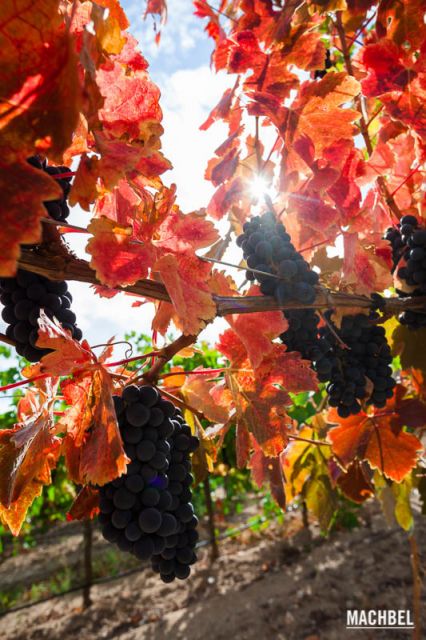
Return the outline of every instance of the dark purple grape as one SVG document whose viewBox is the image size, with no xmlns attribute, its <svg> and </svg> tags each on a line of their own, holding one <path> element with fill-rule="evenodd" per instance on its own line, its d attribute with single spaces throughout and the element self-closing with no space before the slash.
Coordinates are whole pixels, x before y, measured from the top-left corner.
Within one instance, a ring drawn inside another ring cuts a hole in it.
<svg viewBox="0 0 426 640">
<path fill-rule="evenodd" d="M 135 401 L 127 407 L 126 412 L 126 416 L 128 423 L 134 427 L 142 427 L 148 422 L 150 415 L 149 409 L 142 404 Z M 123 396 L 124 398 L 124 391 Z"/>
<path fill-rule="evenodd" d="M 142 534 L 142 532 L 139 526 L 136 522 L 130 522 L 126 527 L 125 532 L 126 538 L 131 542 L 135 542 L 141 538 Z"/>
<path fill-rule="evenodd" d="M 172 514 L 168 513 L 164 513 L 162 517 L 161 525 L 158 530 L 158 534 L 163 536 L 167 536 L 171 535 L 175 533 L 177 528 L 177 523 L 178 525 L 176 518 Z"/>
<path fill-rule="evenodd" d="M 111 521 L 114 526 L 118 529 L 124 529 L 128 525 L 130 521 L 132 516 L 131 511 L 127 510 L 121 510 L 117 509 L 119 510 L 114 510 L 111 517 Z"/>
<path fill-rule="evenodd" d="M 142 404 L 149 408 L 157 404 L 159 400 L 159 394 L 157 390 L 153 387 L 146 385 L 139 387 L 139 397 Z"/>
<path fill-rule="evenodd" d="M 136 454 L 137 458 L 142 462 L 148 462 L 152 460 L 156 453 L 156 446 L 152 441 L 148 440 L 143 440 L 137 445 Z"/>
<path fill-rule="evenodd" d="M 147 508 L 140 513 L 138 521 L 141 529 L 144 533 L 153 533 L 157 532 L 162 524 L 162 518 L 161 514 L 159 510 L 155 508 Z"/>
<path fill-rule="evenodd" d="M 153 507 L 159 504 L 160 498 L 160 492 L 156 489 L 151 487 L 147 487 L 142 493 L 141 498 L 143 505 L 150 507 Z"/>
<path fill-rule="evenodd" d="M 120 487 L 115 493 L 113 499 L 114 504 L 117 509 L 121 509 L 125 510 L 130 509 L 134 506 L 135 502 L 135 495 L 124 487 Z"/>
<path fill-rule="evenodd" d="M 153 555 L 155 547 L 151 537 L 147 536 L 144 536 L 134 543 L 133 548 L 133 552 L 136 557 L 141 560 L 147 560 Z"/>
<path fill-rule="evenodd" d="M 144 490 L 145 483 L 141 475 L 137 474 L 133 475 L 129 475 L 129 471 L 127 471 L 127 476 L 125 479 L 125 487 L 131 492 L 137 494 Z"/>
<path fill-rule="evenodd" d="M 102 534 L 105 539 L 110 542 L 115 542 L 118 540 L 120 533 L 121 532 L 117 529 L 111 524 L 107 523 L 102 528 Z"/>
</svg>

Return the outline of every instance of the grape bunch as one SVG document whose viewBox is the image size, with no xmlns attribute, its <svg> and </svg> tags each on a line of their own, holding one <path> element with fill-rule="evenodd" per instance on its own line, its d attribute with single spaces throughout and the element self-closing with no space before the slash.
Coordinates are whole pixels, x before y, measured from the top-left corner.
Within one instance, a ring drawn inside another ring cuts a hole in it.
<svg viewBox="0 0 426 640">
<path fill-rule="evenodd" d="M 237 238 L 237 245 L 241 247 L 248 266 L 246 276 L 248 280 L 258 280 L 262 294 L 274 296 L 279 303 L 284 304 L 295 301 L 305 304 L 310 304 L 314 302 L 316 295 L 315 286 L 319 280 L 318 274 L 310 269 L 309 265 L 296 250 L 283 224 L 277 221 L 274 212 L 267 212 L 263 215 L 254 217 L 243 225 L 244 233 Z M 317 327 L 319 319 L 315 311 L 310 309 L 286 310 L 285 315 L 289 324 L 288 330 L 280 336 L 290 351 L 300 351 L 304 357 L 309 357 L 309 352 L 315 344 L 317 339 Z M 264 273 L 256 273 L 250 270 L 255 269 Z"/>
<path fill-rule="evenodd" d="M 390 365 L 392 358 L 383 327 L 377 326 L 378 314 L 373 311 L 369 317 L 360 314 L 344 317 L 340 331 L 333 327 L 331 313 L 325 314 L 326 324 L 319 329 L 319 317 L 315 309 L 287 309 L 284 314 L 288 321 L 288 329 L 280 337 L 290 351 L 299 351 L 304 358 L 309 359 L 321 382 L 327 383 L 330 405 L 335 407 L 342 418 L 361 412 L 361 400 L 381 408 L 392 395 L 395 384 Z M 275 215 L 270 211 L 261 216 L 255 217 L 243 226 L 244 233 L 237 238 L 237 243 L 242 249 L 248 266 L 247 279 L 259 281 L 261 292 L 265 295 L 272 295 L 282 304 L 294 301 L 309 305 L 315 301 L 315 287 L 319 279 L 318 274 L 310 269 L 309 265 L 296 250 L 284 226 L 276 221 Z M 383 303 L 381 296 L 372 297 L 375 308 L 382 309 Z"/>
<path fill-rule="evenodd" d="M 63 176 L 55 179 L 62 189 L 63 193 L 63 197 L 57 200 L 47 201 L 43 203 L 49 216 L 56 221 L 62 222 L 66 220 L 70 212 L 67 201 L 71 188 L 71 176 L 66 175 L 71 173 L 71 169 L 65 166 L 60 166 L 48 165 L 46 161 L 40 160 L 38 156 L 33 156 L 27 159 L 27 162 L 36 168 L 44 171 L 54 178 L 65 174 L 65 178 Z"/>
<path fill-rule="evenodd" d="M 316 360 L 315 365 L 320 381 L 328 381 L 326 389 L 329 396 L 329 405 L 337 408 L 338 415 L 343 418 L 359 413 L 361 409 L 361 400 L 378 408 L 384 407 L 388 398 L 392 397 L 395 385 L 390 364 L 392 360 L 391 351 L 386 339 L 384 328 L 376 324 L 379 317 L 375 311 L 368 316 L 361 314 L 343 316 L 340 330 L 335 327 L 331 330 L 331 315 L 326 313 L 328 324 L 319 329 L 318 351 L 312 354 Z"/>
<path fill-rule="evenodd" d="M 406 263 L 398 268 L 397 276 L 408 285 L 414 288 L 410 293 L 404 292 L 399 292 L 401 296 L 409 295 L 414 297 L 426 295 L 426 228 L 421 226 L 414 215 L 406 215 L 401 218 L 400 224 L 387 230 L 385 237 L 391 244 L 394 269 L 403 259 Z M 399 315 L 399 321 L 412 329 L 416 329 L 426 326 L 426 308 L 424 312 L 408 310 Z"/>
<path fill-rule="evenodd" d="M 185 579 L 190 575 L 190 566 L 196 561 L 195 546 L 198 539 L 197 525 L 198 521 L 191 503 L 192 494 L 190 488 L 192 481 L 190 454 L 197 449 L 199 442 L 172 403 L 163 399 L 155 388 L 147 385 L 142 386 L 130 385 L 124 389 L 122 397 L 114 396 L 115 409 L 126 453 L 131 461 L 127 467 L 126 474 L 100 488 L 100 511 L 99 520 L 104 538 L 118 546 L 121 550 L 132 553 L 140 560 L 151 560 L 152 567 L 166 584 L 176 578 Z"/>
<path fill-rule="evenodd" d="M 75 340 L 81 340 L 82 332 L 76 325 L 76 316 L 70 309 L 72 297 L 68 290 L 67 282 L 61 281 L 51 281 L 44 277 L 24 270 L 18 270 L 16 277 L 0 279 L 0 301 L 4 307 L 1 315 L 3 320 L 7 324 L 6 335 L 15 341 L 17 352 L 31 362 L 39 361 L 49 350 L 37 348 L 36 343 L 38 336 L 38 321 L 40 314 L 40 309 L 44 309 L 47 316 L 51 318 L 56 317 L 65 329 L 69 330 Z"/>
</svg>

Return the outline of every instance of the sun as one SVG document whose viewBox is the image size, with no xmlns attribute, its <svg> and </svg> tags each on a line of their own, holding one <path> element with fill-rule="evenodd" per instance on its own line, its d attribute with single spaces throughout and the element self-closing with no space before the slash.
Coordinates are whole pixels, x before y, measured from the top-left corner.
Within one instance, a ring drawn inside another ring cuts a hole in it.
<svg viewBox="0 0 426 640">
<path fill-rule="evenodd" d="M 270 180 L 267 180 L 264 176 L 260 175 L 256 175 L 249 183 L 249 190 L 251 195 L 254 199 L 259 200 L 263 199 L 265 195 L 271 196 L 271 185 Z"/>
</svg>

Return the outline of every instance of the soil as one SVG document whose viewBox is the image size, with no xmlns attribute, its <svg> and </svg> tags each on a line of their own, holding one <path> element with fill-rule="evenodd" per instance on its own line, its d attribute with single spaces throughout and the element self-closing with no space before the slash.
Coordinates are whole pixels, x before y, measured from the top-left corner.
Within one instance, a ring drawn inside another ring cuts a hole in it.
<svg viewBox="0 0 426 640">
<path fill-rule="evenodd" d="M 346 630 L 346 609 L 412 609 L 412 578 L 408 537 L 400 528 L 388 526 L 378 509 L 374 508 L 367 513 L 365 526 L 349 531 L 335 532 L 327 538 L 322 537 L 316 528 L 302 529 L 296 515 L 287 518 L 285 527 L 277 525 L 258 535 L 247 532 L 221 545 L 221 557 L 211 565 L 207 548 L 200 551 L 200 558 L 189 580 L 166 585 L 148 569 L 92 588 L 92 606 L 82 611 L 80 591 L 5 616 L 1 619 L 1 638 L 17 640 L 96 640 L 270 640 L 371 640 L 397 640 L 411 638 L 410 631 Z M 40 573 L 41 557 L 45 566 L 56 563 L 67 554 L 67 549 L 51 540 L 47 549 L 37 548 L 34 552 L 7 560 L 0 566 L 0 582 L 8 576 L 9 583 L 19 575 L 26 580 L 30 580 L 31 568 Z M 426 558 L 426 518 L 417 516 L 415 532 L 424 566 Z M 422 598 L 423 630 L 426 638 L 426 592 L 424 588 Z"/>
</svg>

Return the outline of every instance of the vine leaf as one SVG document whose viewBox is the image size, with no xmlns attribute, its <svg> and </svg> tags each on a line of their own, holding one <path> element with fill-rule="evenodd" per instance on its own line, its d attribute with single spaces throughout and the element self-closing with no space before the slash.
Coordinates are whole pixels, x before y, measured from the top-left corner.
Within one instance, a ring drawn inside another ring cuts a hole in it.
<svg viewBox="0 0 426 640">
<path fill-rule="evenodd" d="M 332 445 L 332 450 L 342 464 L 346 468 L 357 459 L 367 461 L 373 469 L 378 469 L 387 477 L 396 482 L 401 482 L 415 466 L 419 455 L 423 448 L 421 443 L 417 437 L 401 430 L 395 431 L 392 423 L 393 413 L 377 412 L 373 415 L 359 414 L 346 419 L 340 419 L 334 409 L 329 414 L 330 422 L 340 422 L 340 426 L 331 429 L 327 435 Z"/>
<path fill-rule="evenodd" d="M 271 492 L 278 505 L 284 510 L 286 506 L 286 501 L 284 489 L 284 479 L 280 457 L 269 457 L 264 454 L 263 450 L 259 447 L 254 439 L 252 439 L 254 451 L 250 459 L 250 467 L 252 471 L 253 478 L 259 488 L 268 480 Z"/>
<path fill-rule="evenodd" d="M 272 340 L 276 338 L 288 328 L 288 323 L 281 311 L 272 311 L 270 312 L 248 314 L 236 314 L 231 316 L 227 316 L 227 320 L 245 347 L 248 356 L 253 367 L 257 368 L 265 357 L 274 351 L 274 347 Z M 259 291 L 259 287 L 251 287 L 247 295 L 256 295 Z"/>
<path fill-rule="evenodd" d="M 6 165 L 1 160 L 0 187 L 2 195 L 2 209 L 0 215 L 0 238 L 2 249 L 0 260 L 0 277 L 9 277 L 15 275 L 17 262 L 20 252 L 20 244 L 33 244 L 40 241 L 42 228 L 41 219 L 47 214 L 42 201 L 56 199 L 62 195 L 62 189 L 45 172 L 37 170 L 25 162 L 12 162 Z M 5 157 L 0 146 L 0 148 L 1 158 Z"/>
<path fill-rule="evenodd" d="M 141 279 L 146 278 L 149 270 L 155 258 L 155 251 L 150 243 L 140 244 L 132 242 L 132 231 L 130 227 L 120 225 L 116 222 L 105 217 L 93 219 L 88 227 L 88 231 L 94 234 L 89 240 L 86 249 L 92 257 L 90 264 L 102 284 L 112 287 L 130 285 Z"/>
<path fill-rule="evenodd" d="M 159 121 L 163 118 L 159 103 L 160 91 L 144 71 L 136 71 L 131 74 L 126 75 L 119 60 L 111 64 L 102 66 L 97 73 L 97 82 L 100 90 L 105 99 L 103 107 L 99 114 L 105 131 L 118 138 L 125 135 L 130 139 L 138 139 L 140 132 L 141 121 Z"/>
<path fill-rule="evenodd" d="M 360 86 L 357 80 L 343 72 L 329 72 L 320 82 L 305 84 L 300 92 L 299 96 L 293 104 L 292 109 L 299 116 L 293 120 L 294 127 L 288 131 L 288 135 L 297 139 L 302 136 L 307 136 L 313 141 L 315 149 L 315 157 L 322 157 L 323 151 L 338 140 L 347 139 L 352 139 L 354 132 L 353 122 L 361 116 L 358 111 L 348 108 L 342 109 L 341 105 L 352 100 L 359 92 Z M 330 127 L 330 122 L 333 122 L 333 127 Z"/>
<path fill-rule="evenodd" d="M 410 80 L 410 74 L 402 60 L 404 52 L 391 40 L 383 39 L 376 43 L 367 45 L 363 50 L 362 57 L 362 62 L 368 72 L 366 77 L 361 81 L 362 91 L 365 96 L 372 97 L 392 91 L 402 91 Z"/>
<path fill-rule="evenodd" d="M 303 487 L 311 472 L 309 466 L 310 454 L 314 452 L 315 445 L 299 440 L 292 440 L 289 444 L 283 457 L 282 462 L 283 471 L 285 479 L 285 488 L 286 500 L 288 504 L 302 492 Z M 312 439 L 314 435 L 314 431 L 311 427 L 305 426 L 298 434 L 301 438 Z"/>
<path fill-rule="evenodd" d="M 166 252 L 170 251 L 178 253 L 183 253 L 189 251 L 193 252 L 199 249 L 207 247 L 214 243 L 219 239 L 219 235 L 212 222 L 206 219 L 204 209 L 187 214 L 183 214 L 176 206 L 170 212 L 162 224 L 158 231 L 159 238 L 155 243 L 162 251 Z"/>
<path fill-rule="evenodd" d="M 2 209 L 0 216 L 2 249 L 0 263 L 0 276 L 11 276 L 15 274 L 20 244 L 32 244 L 40 241 L 41 233 L 40 218 L 47 214 L 42 203 L 62 196 L 62 190 L 43 172 L 30 167 L 25 159 L 36 152 L 48 154 L 51 159 L 60 161 L 61 155 L 71 142 L 80 107 L 82 93 L 78 77 L 77 64 L 72 36 L 63 27 L 63 17 L 59 11 L 59 0 L 39 0 L 29 3 L 22 0 L 9 3 L 1 2 L 0 9 L 2 68 L 0 75 L 1 92 L 0 101 L 0 138 Z"/>
<path fill-rule="evenodd" d="M 399 355 L 402 367 L 407 370 L 411 367 L 421 370 L 424 375 L 426 372 L 426 350 L 422 347 L 426 338 L 426 328 L 421 328 L 415 331 L 411 331 L 408 327 L 396 323 L 391 338 L 392 354 L 395 356 Z"/>
<path fill-rule="evenodd" d="M 243 345 L 243 349 L 247 354 L 253 367 L 258 367 L 265 356 L 272 352 L 273 348 L 272 340 L 288 329 L 288 322 L 281 311 L 272 311 L 260 313 L 227 315 L 226 319 Z M 231 279 L 222 272 L 214 270 L 211 285 L 213 293 L 226 296 L 236 296 L 235 285 Z M 259 286 L 255 285 L 248 290 L 247 295 L 261 295 Z M 229 334 L 224 333 L 224 339 L 228 340 Z M 240 356 L 244 359 L 246 355 L 242 352 Z"/>
<path fill-rule="evenodd" d="M 59 0 L 38 0 L 28 3 L 23 0 L 17 0 L 11 3 L 1 3 L 0 9 L 2 64 L 0 79 L 2 89 L 0 101 L 0 124 L 2 143 L 6 149 L 3 157 L 10 158 L 14 153 L 22 159 L 34 152 L 37 145 L 40 151 L 58 159 L 71 142 L 81 102 L 81 90 L 78 78 L 78 69 L 72 36 L 63 27 L 63 17 L 59 11 Z M 22 203 L 14 215 L 19 216 L 22 212 Z"/>
<path fill-rule="evenodd" d="M 222 382 L 215 382 L 207 379 L 206 375 L 201 374 L 198 376 L 189 376 L 182 387 L 181 391 L 189 405 L 202 412 L 207 419 L 214 423 L 225 424 L 229 416 L 230 403 L 232 399 L 229 392 L 224 387 Z"/>
<path fill-rule="evenodd" d="M 237 438 L 242 437 L 243 451 L 247 451 L 247 432 L 252 435 L 267 457 L 277 457 L 288 443 L 288 432 L 292 425 L 292 421 L 286 412 L 286 407 L 292 403 L 287 390 L 302 391 L 316 388 L 316 377 L 308 362 L 302 360 L 300 354 L 286 351 L 285 345 L 272 345 L 272 351 L 262 360 L 257 368 L 253 367 L 242 342 L 233 330 L 229 329 L 222 335 L 217 348 L 231 359 L 231 367 L 225 374 L 226 387 L 232 398 L 232 407 L 236 412 L 237 430 L 242 429 Z M 241 359 L 245 351 L 245 359 Z"/>
<path fill-rule="evenodd" d="M 68 406 L 57 427 L 66 432 L 63 442 L 63 451 L 70 478 L 78 484 L 84 485 L 88 483 L 102 485 L 124 474 L 129 460 L 125 454 L 119 430 L 112 398 L 113 390 L 111 376 L 101 365 L 88 372 L 84 372 L 62 382 L 61 389 Z"/>
<path fill-rule="evenodd" d="M 205 325 L 208 321 L 215 317 L 216 307 L 209 289 L 208 282 L 210 276 L 211 266 L 190 253 L 175 255 L 170 253 L 162 256 L 155 264 L 154 269 L 158 271 L 166 287 L 172 301 L 174 314 L 173 319 L 178 328 L 186 335 L 197 334 Z"/>
<path fill-rule="evenodd" d="M 36 345 L 41 348 L 51 349 L 52 352 L 42 357 L 40 363 L 37 367 L 40 373 L 55 376 L 67 375 L 71 373 L 75 370 L 89 366 L 96 361 L 96 357 L 85 340 L 80 343 L 73 339 L 70 333 L 66 330 L 56 321 L 51 320 L 42 309 L 40 312 L 38 337 Z"/>
<path fill-rule="evenodd" d="M 41 314 L 38 346 L 53 349 L 52 353 L 45 355 L 38 366 L 41 372 L 59 376 L 73 374 L 73 378 L 68 378 L 62 382 L 61 389 L 68 407 L 57 424 L 57 432 L 65 432 L 62 447 L 71 479 L 82 485 L 89 483 L 102 485 L 124 473 L 128 459 L 125 455 L 112 399 L 113 387 L 111 375 L 103 365 L 112 352 L 112 347 L 109 342 L 97 358 L 85 340 L 80 343 L 72 339 L 70 333 L 48 318 L 42 310 Z"/>
<path fill-rule="evenodd" d="M 58 380 L 49 379 L 37 382 L 36 386 L 28 389 L 18 408 L 18 416 L 20 420 L 13 428 L 0 431 L 0 520 L 8 526 L 14 535 L 18 535 L 28 509 L 36 497 L 40 496 L 44 485 L 51 483 L 51 471 L 56 465 L 60 452 L 60 439 L 56 436 L 53 415 L 53 407 Z"/>
<path fill-rule="evenodd" d="M 99 491 L 92 486 L 88 485 L 81 489 L 74 501 L 67 515 L 67 520 L 81 520 L 95 517 L 99 512 Z"/>
<path fill-rule="evenodd" d="M 354 460 L 347 468 L 346 472 L 340 474 L 337 480 L 337 484 L 344 494 L 351 500 L 357 503 L 361 504 L 370 497 L 374 495 L 374 487 L 367 477 L 362 465 L 358 460 Z"/>
</svg>

